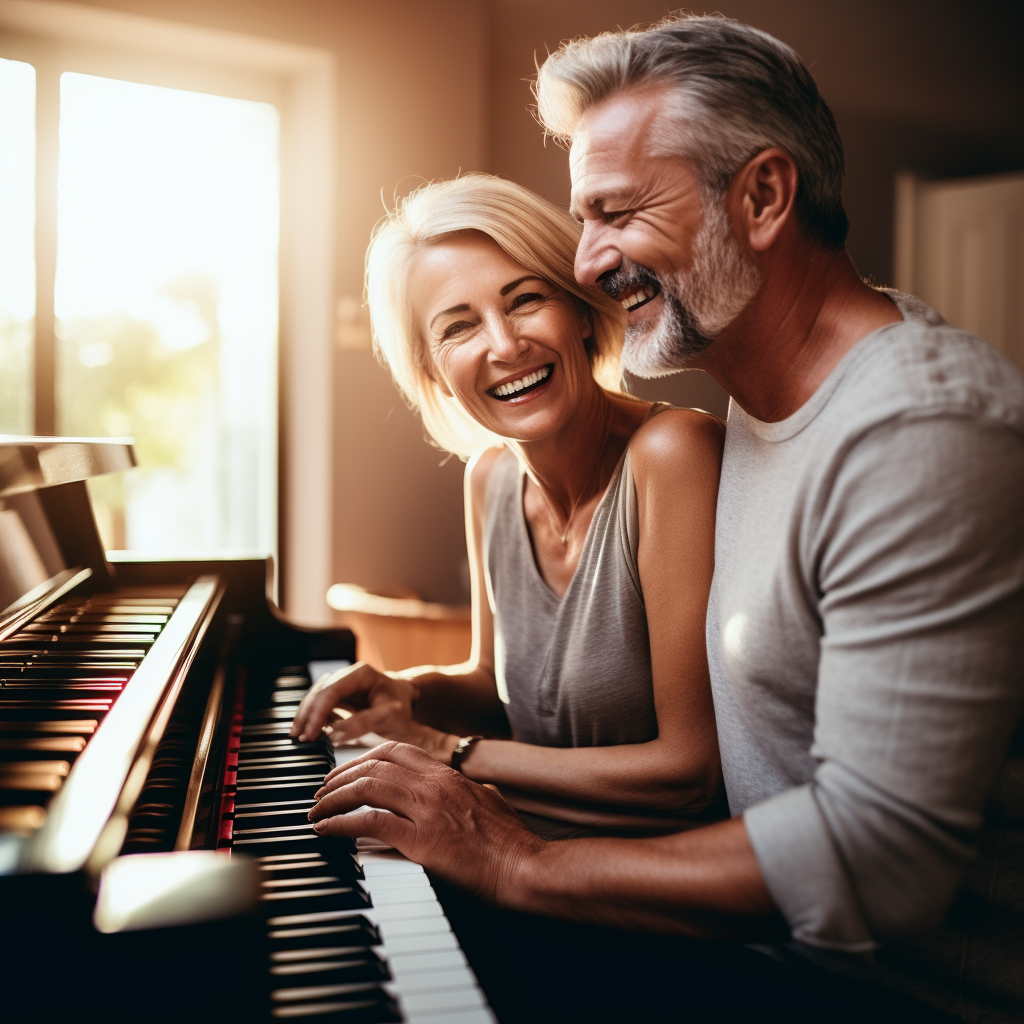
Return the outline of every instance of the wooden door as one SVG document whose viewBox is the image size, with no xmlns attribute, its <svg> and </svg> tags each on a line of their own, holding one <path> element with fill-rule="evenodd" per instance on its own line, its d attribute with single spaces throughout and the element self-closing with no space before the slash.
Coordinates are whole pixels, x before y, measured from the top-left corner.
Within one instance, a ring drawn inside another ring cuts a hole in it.
<svg viewBox="0 0 1024 1024">
<path fill-rule="evenodd" d="M 979 335 L 1024 369 L 1024 173 L 944 181 L 926 181 L 905 173 L 896 177 L 895 276 L 898 289 L 917 295 L 940 312 L 951 324 Z"/>
</svg>

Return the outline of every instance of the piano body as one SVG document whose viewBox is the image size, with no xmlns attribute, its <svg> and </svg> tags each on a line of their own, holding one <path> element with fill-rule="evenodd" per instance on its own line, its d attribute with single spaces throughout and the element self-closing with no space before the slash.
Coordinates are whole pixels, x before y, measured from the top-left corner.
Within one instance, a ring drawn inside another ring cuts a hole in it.
<svg viewBox="0 0 1024 1024">
<path fill-rule="evenodd" d="M 291 718 L 314 673 L 354 659 L 354 637 L 346 630 L 309 630 L 287 623 L 265 594 L 269 560 L 254 558 L 191 561 L 108 560 L 100 542 L 84 481 L 88 476 L 130 468 L 135 462 L 129 443 L 51 438 L 2 438 L 0 442 L 0 612 L 0 1018 L 8 1021 L 87 1016 L 107 1020 L 272 1020 L 478 1024 L 495 1020 L 421 867 L 392 852 L 316 836 L 305 818 L 313 796 L 336 757 L 325 743 L 294 744 L 286 735 Z"/>
</svg>

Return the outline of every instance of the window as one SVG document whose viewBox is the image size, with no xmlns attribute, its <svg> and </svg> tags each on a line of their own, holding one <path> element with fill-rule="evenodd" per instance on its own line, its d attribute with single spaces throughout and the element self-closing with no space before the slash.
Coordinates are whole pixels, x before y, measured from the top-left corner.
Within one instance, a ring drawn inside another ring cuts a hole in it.
<svg viewBox="0 0 1024 1024">
<path fill-rule="evenodd" d="M 70 436 L 134 436 L 140 465 L 133 473 L 96 479 L 90 490 L 107 547 L 163 552 L 234 549 L 274 551 L 276 538 L 277 286 L 279 195 L 278 115 L 273 105 L 65 72 L 61 77 L 55 308 L 56 432 Z"/>
<path fill-rule="evenodd" d="M 79 3 L 0 4 L 0 433 L 135 435 L 141 468 L 123 479 L 100 480 L 93 493 L 107 546 L 177 554 L 240 548 L 280 554 L 279 593 L 287 612 L 311 624 L 325 621 L 330 556 L 330 400 L 333 315 L 334 59 L 322 50 L 81 6 Z"/>
<path fill-rule="evenodd" d="M 35 69 L 27 63 L 0 59 L 0 433 L 27 434 L 33 430 L 33 353 L 35 290 L 34 224 L 35 126 Z"/>
</svg>

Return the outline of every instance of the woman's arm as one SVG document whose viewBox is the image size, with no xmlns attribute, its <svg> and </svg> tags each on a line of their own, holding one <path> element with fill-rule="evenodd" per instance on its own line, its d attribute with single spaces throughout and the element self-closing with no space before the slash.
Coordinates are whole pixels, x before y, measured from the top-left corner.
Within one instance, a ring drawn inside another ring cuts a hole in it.
<svg viewBox="0 0 1024 1024">
<path fill-rule="evenodd" d="M 370 732 L 419 746 L 445 762 L 462 734 L 508 735 L 507 719 L 496 691 L 493 651 L 493 621 L 484 586 L 482 533 L 484 520 L 484 500 L 490 472 L 501 449 L 491 449 L 469 461 L 465 476 L 465 515 L 471 579 L 473 647 L 468 662 L 453 666 L 422 666 L 395 672 L 381 672 L 362 662 L 320 679 L 300 705 L 290 735 L 307 741 L 326 728 L 337 745 Z M 337 716 L 336 707 L 344 708 L 348 716 Z"/>
<path fill-rule="evenodd" d="M 669 811 L 699 812 L 713 801 L 720 788 L 718 750 L 705 647 L 705 617 L 713 567 L 714 522 L 724 426 L 715 418 L 692 410 L 665 411 L 644 425 L 633 439 L 631 451 L 640 525 L 639 564 L 650 638 L 658 738 L 643 744 L 573 748 L 550 748 L 488 738 L 475 744 L 461 766 L 465 774 L 476 781 L 498 784 L 509 801 L 521 809 L 583 823 L 617 825 L 642 822 L 644 809 L 656 815 Z"/>
<path fill-rule="evenodd" d="M 656 811 L 700 810 L 714 800 L 720 781 L 717 740 L 706 655 L 705 620 L 713 567 L 715 513 L 724 427 L 716 418 L 686 409 L 662 412 L 638 430 L 630 449 L 640 519 L 639 568 L 647 618 L 659 737 L 644 744 L 575 748 L 550 748 L 487 740 L 476 743 L 463 763 L 464 773 L 478 781 L 498 784 L 515 805 L 544 814 L 545 797 L 552 798 L 547 812 L 578 820 L 594 820 L 593 810 L 566 808 L 561 801 L 628 807 L 633 816 L 640 807 Z"/>
</svg>

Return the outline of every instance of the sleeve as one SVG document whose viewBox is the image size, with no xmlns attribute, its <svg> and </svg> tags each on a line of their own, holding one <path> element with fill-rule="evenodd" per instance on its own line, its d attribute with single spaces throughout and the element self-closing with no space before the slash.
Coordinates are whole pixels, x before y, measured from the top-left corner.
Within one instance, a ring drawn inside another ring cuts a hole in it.
<svg viewBox="0 0 1024 1024">
<path fill-rule="evenodd" d="M 820 496 L 806 545 L 822 628 L 812 753 L 816 766 L 812 781 L 748 809 L 745 823 L 769 888 L 797 940 L 821 948 L 865 952 L 881 941 L 922 934 L 941 923 L 973 855 L 987 797 L 1000 773 L 1021 709 L 1024 692 L 1024 439 L 1009 427 L 974 416 L 904 416 L 873 428 L 844 451 Z"/>
</svg>

